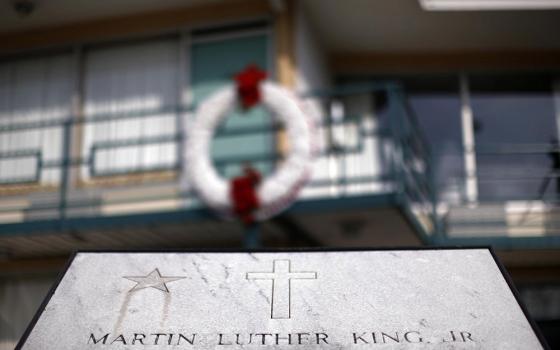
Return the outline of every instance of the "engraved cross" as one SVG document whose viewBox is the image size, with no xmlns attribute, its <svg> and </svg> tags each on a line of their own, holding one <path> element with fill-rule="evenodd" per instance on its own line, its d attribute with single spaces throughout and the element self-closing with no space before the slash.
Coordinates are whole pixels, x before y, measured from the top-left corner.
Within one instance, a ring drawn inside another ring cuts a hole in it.
<svg viewBox="0 0 560 350">
<path fill-rule="evenodd" d="M 317 279 L 317 272 L 291 272 L 291 260 L 273 260 L 273 272 L 248 272 L 246 278 L 249 280 L 272 280 L 272 286 L 271 319 L 289 319 L 291 316 L 291 279 Z"/>
</svg>

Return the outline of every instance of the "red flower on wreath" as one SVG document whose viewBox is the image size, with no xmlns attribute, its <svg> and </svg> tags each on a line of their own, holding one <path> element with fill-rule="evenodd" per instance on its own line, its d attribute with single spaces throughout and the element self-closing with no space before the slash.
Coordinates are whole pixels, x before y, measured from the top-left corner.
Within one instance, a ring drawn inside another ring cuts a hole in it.
<svg viewBox="0 0 560 350">
<path fill-rule="evenodd" d="M 260 201 L 257 194 L 257 187 L 261 181 L 261 174 L 247 163 L 244 167 L 244 175 L 234 178 L 231 183 L 230 196 L 233 203 L 233 210 L 237 217 L 247 226 L 255 222 L 254 213 L 260 206 Z"/>
<path fill-rule="evenodd" d="M 260 206 L 260 202 L 257 192 L 257 187 L 261 181 L 261 174 L 247 163 L 243 170 L 244 174 L 231 180 L 230 195 L 233 205 L 233 210 L 236 216 L 246 225 L 253 224 L 255 220 L 254 213 Z M 244 109 L 248 109 L 258 104 L 261 100 L 261 95 L 259 87 L 260 82 L 266 78 L 266 73 L 254 64 L 250 64 L 241 72 L 235 75 L 235 80 L 237 84 L 237 92 L 239 101 Z"/>
<path fill-rule="evenodd" d="M 266 72 L 262 70 L 253 63 L 245 68 L 242 72 L 236 74 L 235 79 L 237 83 L 237 90 L 239 99 L 244 109 L 249 109 L 260 102 L 261 98 L 259 87 L 260 82 L 266 78 Z"/>
</svg>

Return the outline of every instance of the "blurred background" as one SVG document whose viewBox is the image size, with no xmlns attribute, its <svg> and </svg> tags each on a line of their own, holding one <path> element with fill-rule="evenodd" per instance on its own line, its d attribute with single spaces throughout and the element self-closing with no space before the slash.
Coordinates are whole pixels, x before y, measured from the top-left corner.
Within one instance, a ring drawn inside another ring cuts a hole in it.
<svg viewBox="0 0 560 350">
<path fill-rule="evenodd" d="M 0 7 L 0 349 L 13 349 L 71 252 L 78 249 L 244 248 L 246 231 L 239 222 L 218 220 L 192 193 L 183 162 L 184 136 L 197 105 L 251 62 L 265 69 L 271 79 L 294 90 L 319 126 L 320 150 L 313 176 L 291 208 L 260 226 L 260 247 L 317 247 L 492 246 L 511 274 L 523 300 L 553 348 L 560 347 L 560 56 L 560 0 L 300 0 L 124 0 L 102 1 L 70 0 L 3 0 Z M 281 126 L 274 124 L 266 110 L 257 107 L 246 116 L 232 115 L 214 138 L 212 153 L 216 169 L 226 177 L 238 176 L 243 162 L 248 161 L 266 175 L 273 171 L 290 148 Z"/>
</svg>

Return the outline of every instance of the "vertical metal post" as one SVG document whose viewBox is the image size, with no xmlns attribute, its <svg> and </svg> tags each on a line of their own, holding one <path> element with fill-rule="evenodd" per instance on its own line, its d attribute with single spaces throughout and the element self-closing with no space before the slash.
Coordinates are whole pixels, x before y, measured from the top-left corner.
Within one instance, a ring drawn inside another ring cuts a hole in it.
<svg viewBox="0 0 560 350">
<path fill-rule="evenodd" d="M 341 156 L 338 150 L 339 146 L 337 140 L 338 123 L 343 121 L 344 113 L 344 105 L 342 101 L 337 98 L 330 101 L 329 112 L 326 125 L 327 131 L 327 157 L 329 177 L 334 180 L 329 188 L 329 192 L 333 195 L 339 195 L 341 192 L 341 161 L 340 163 Z"/>
<path fill-rule="evenodd" d="M 555 113 L 557 132 L 557 139 L 560 140 L 560 79 L 558 79 L 553 82 L 554 107 Z"/>
<path fill-rule="evenodd" d="M 177 67 L 178 72 L 177 81 L 178 90 L 177 103 L 176 133 L 181 136 L 182 136 L 185 130 L 185 119 L 188 117 L 187 108 L 192 102 L 192 94 L 189 87 L 190 83 L 190 68 L 189 55 L 187 55 L 187 50 L 189 50 L 190 42 L 190 34 L 184 30 L 180 35 L 178 48 Z M 183 149 L 179 141 L 177 152 L 178 162 L 181 168 L 183 160 Z"/>
<path fill-rule="evenodd" d="M 393 90 L 390 87 L 387 91 L 388 105 L 388 122 L 391 135 L 391 144 L 389 164 L 390 168 L 390 175 L 393 182 L 397 183 L 398 179 L 397 178 L 397 170 L 395 158 L 395 141 L 396 137 L 395 122 L 394 120 L 395 116 L 395 109 L 394 104 L 396 104 Z"/>
<path fill-rule="evenodd" d="M 397 197 L 400 204 L 404 200 L 405 182 L 404 174 L 402 169 L 403 165 L 402 134 L 403 130 L 402 115 L 400 108 L 400 102 L 398 87 L 392 86 L 388 90 L 389 102 L 389 112 L 390 126 L 392 133 L 393 142 L 391 170 L 395 178 L 395 182 L 397 189 Z"/>
<path fill-rule="evenodd" d="M 63 230 L 67 216 L 68 198 L 68 194 L 73 180 L 78 180 L 80 168 L 74 171 L 73 167 L 74 165 L 72 159 L 75 157 L 80 158 L 81 145 L 79 142 L 83 126 L 76 123 L 83 118 L 82 107 L 83 96 L 82 87 L 82 48 L 78 46 L 74 48 L 73 59 L 73 81 L 74 85 L 71 103 L 71 115 L 63 122 L 63 133 L 61 178 L 59 194 L 59 213 L 60 229 Z M 79 140 L 74 145 L 73 140 Z"/>
<path fill-rule="evenodd" d="M 70 145 L 70 154 L 72 159 L 82 159 L 82 150 L 84 146 L 82 142 L 86 129 L 84 110 L 83 106 L 84 100 L 84 75 L 83 54 L 83 50 L 81 46 L 77 46 L 74 50 L 74 89 L 72 99 L 72 113 L 71 117 L 73 124 L 71 135 L 72 141 Z M 81 176 L 81 166 L 74 167 L 77 164 L 70 164 L 70 170 L 69 183 L 70 185 L 77 183 Z"/>
<path fill-rule="evenodd" d="M 63 137 L 62 158 L 61 181 L 59 195 L 59 214 L 60 228 L 62 231 L 67 215 L 67 198 L 69 186 L 70 173 L 71 167 L 70 168 L 72 128 L 72 121 L 70 117 L 69 119 L 65 120 L 63 126 Z"/>
<path fill-rule="evenodd" d="M 188 191 L 189 185 L 185 169 L 184 158 L 184 151 L 186 139 L 186 132 L 188 123 L 191 116 L 191 112 L 189 107 L 193 105 L 193 97 L 191 85 L 190 65 L 191 67 L 190 54 L 191 37 L 189 32 L 186 28 L 180 34 L 178 49 L 178 78 L 177 82 L 178 86 L 178 95 L 177 97 L 178 103 L 176 123 L 176 134 L 178 135 L 177 146 L 177 169 L 179 173 L 179 183 L 180 193 L 184 193 Z M 184 206 L 188 206 L 189 201 L 185 199 L 181 196 L 182 202 Z"/>
<path fill-rule="evenodd" d="M 439 217 L 438 208 L 439 199 L 437 183 L 435 171 L 433 165 L 433 157 L 431 153 L 427 156 L 431 159 L 427 160 L 429 168 L 428 169 L 428 179 L 430 195 L 430 198 L 432 206 L 431 214 L 433 225 L 433 238 L 434 243 L 438 244 L 443 244 L 445 240 L 443 228 Z"/>
<path fill-rule="evenodd" d="M 472 205 L 476 204 L 478 196 L 477 173 L 475 146 L 475 140 L 473 119 L 473 115 L 470 98 L 469 84 L 467 76 L 464 73 L 460 75 L 460 82 L 461 114 L 463 145 L 464 159 L 465 175 L 465 193 L 467 201 Z"/>
<path fill-rule="evenodd" d="M 260 227 L 260 223 L 252 223 L 254 224 L 247 225 L 245 228 L 246 232 L 245 233 L 245 240 L 244 244 L 246 249 L 255 249 L 261 247 Z"/>
</svg>

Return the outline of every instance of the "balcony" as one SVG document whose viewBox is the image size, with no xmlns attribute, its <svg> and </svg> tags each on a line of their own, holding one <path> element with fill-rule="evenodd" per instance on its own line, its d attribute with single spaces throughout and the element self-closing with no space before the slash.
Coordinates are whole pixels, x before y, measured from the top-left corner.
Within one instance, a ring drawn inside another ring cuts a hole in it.
<svg viewBox="0 0 560 350">
<path fill-rule="evenodd" d="M 431 244 L 436 245 L 492 245 L 503 248 L 541 248 L 560 247 L 560 236 L 554 224 L 557 220 L 556 198 L 544 196 L 519 198 L 487 199 L 482 195 L 474 202 L 467 199 L 464 189 L 465 178 L 446 179 L 446 186 L 436 183 L 430 147 L 401 87 L 395 83 L 365 83 L 339 86 L 330 90 L 308 92 L 299 96 L 319 120 L 320 150 L 311 181 L 305 187 L 296 203 L 284 213 L 262 225 L 262 233 L 267 245 L 301 245 L 342 246 Z M 179 131 L 197 106 L 163 106 L 139 113 L 99 113 L 93 118 L 70 116 L 42 121 L 26 121 L 0 126 L 0 135 L 14 135 L 49 129 L 59 137 L 57 147 L 18 149 L 0 154 L 2 197 L 0 201 L 0 247 L 5 255 L 16 257 L 59 255 L 74 249 L 184 247 L 215 244 L 237 246 L 243 241 L 244 229 L 238 223 L 219 220 L 198 201 L 184 176 L 182 157 L 183 132 L 171 132 L 150 136 L 84 143 L 83 132 L 103 123 L 128 127 L 156 116 Z M 248 161 L 266 172 L 282 161 L 282 151 L 259 155 L 249 149 L 240 153 L 214 156 L 214 164 L 222 174 L 235 174 L 240 163 Z M 216 143 L 258 136 L 273 140 L 282 128 L 277 125 L 221 128 L 214 137 Z M 519 145 L 515 148 L 494 149 L 495 155 L 547 156 L 550 148 Z M 485 178 L 484 174 L 470 174 L 480 181 L 515 181 L 516 177 Z M 443 193 L 450 183 L 455 185 L 456 198 L 450 201 Z M 378 100 L 377 107 L 366 103 L 373 95 Z M 480 156 L 491 151 L 478 148 Z M 148 162 L 139 154 L 147 155 L 153 159 Z M 109 161 L 116 157 L 123 160 L 117 163 Z M 547 178 L 554 178 L 558 174 L 547 174 Z"/>
</svg>

